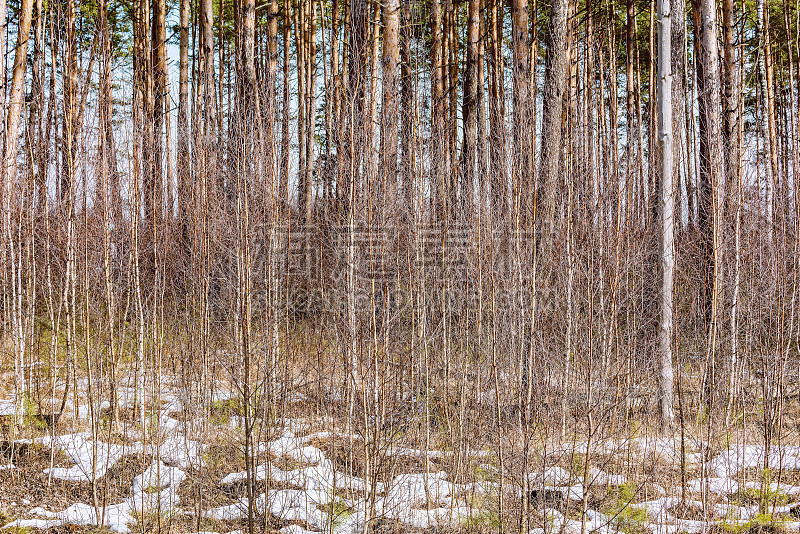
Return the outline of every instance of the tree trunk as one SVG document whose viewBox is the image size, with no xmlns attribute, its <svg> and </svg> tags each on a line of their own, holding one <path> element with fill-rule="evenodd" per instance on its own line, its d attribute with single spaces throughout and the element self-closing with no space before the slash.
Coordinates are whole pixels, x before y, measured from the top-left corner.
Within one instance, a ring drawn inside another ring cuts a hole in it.
<svg viewBox="0 0 800 534">
<path fill-rule="evenodd" d="M 569 7 L 569 0 L 554 0 L 551 6 L 544 81 L 541 155 L 539 174 L 539 182 L 543 190 L 536 195 L 541 201 L 543 219 L 540 238 L 543 244 L 541 255 L 544 261 L 548 261 L 554 238 L 556 187 L 558 182 L 562 135 L 562 116 L 563 96 L 566 80 L 567 56 L 567 15 Z"/>
<path fill-rule="evenodd" d="M 758 0 L 757 7 L 758 55 L 759 67 L 759 79 L 761 87 L 761 100 L 760 127 L 764 141 L 767 160 L 765 167 L 765 192 L 767 235 L 767 243 L 772 246 L 774 239 L 774 192 L 777 175 L 777 160 L 775 115 L 771 57 L 771 46 L 769 34 L 769 12 L 765 0 Z"/>
<path fill-rule="evenodd" d="M 478 52 L 480 5 L 479 0 L 469 0 L 468 4 L 467 27 L 467 51 L 462 113 L 463 127 L 463 137 L 460 168 L 461 180 L 461 207 L 462 215 L 468 219 L 472 215 L 474 198 L 474 184 L 475 180 L 478 121 Z"/>
<path fill-rule="evenodd" d="M 202 72 L 203 100 L 204 132 L 205 136 L 203 150 L 206 157 L 211 161 L 210 152 L 213 141 L 213 133 L 216 123 L 214 111 L 215 107 L 214 60 L 213 56 L 214 46 L 214 27 L 213 0 L 201 0 L 200 6 L 201 12 L 202 52 Z M 207 165 L 206 172 L 210 170 Z"/>
<path fill-rule="evenodd" d="M 6 133 L 4 148 L 3 184 L 2 188 L 4 224 L 8 239 L 12 240 L 11 213 L 13 205 L 12 200 L 17 170 L 18 143 L 20 119 L 24 100 L 26 59 L 31 26 L 33 7 L 33 0 L 23 0 L 20 11 L 17 33 L 17 42 L 9 91 L 8 109 L 5 126 Z"/>
<path fill-rule="evenodd" d="M 661 240 L 660 255 L 661 267 L 660 322 L 658 332 L 658 346 L 660 361 L 660 411 L 662 426 L 666 429 L 670 429 L 674 426 L 673 393 L 672 339 L 673 327 L 673 294 L 675 263 L 674 225 L 673 143 L 672 96 L 671 25 L 670 0 L 658 0 L 659 31 L 658 36 L 658 77 L 660 162 L 660 198 Z"/>
<path fill-rule="evenodd" d="M 514 135 L 516 148 L 513 155 L 513 164 L 512 187 L 514 192 L 515 214 L 519 209 L 520 224 L 525 225 L 528 219 L 529 205 L 534 186 L 531 162 L 533 154 L 531 116 L 530 85 L 530 56 L 528 0 L 514 0 L 512 4 L 513 85 L 514 93 Z M 558 103 L 558 119 L 560 125 L 561 117 L 561 99 Z M 566 39 L 563 46 L 566 51 Z M 563 31 L 566 35 L 566 24 Z M 566 66 L 566 56 L 564 60 Z"/>
<path fill-rule="evenodd" d="M 403 207 L 403 216 L 407 218 L 408 225 L 414 221 L 413 212 L 414 208 L 413 201 L 414 185 L 413 180 L 416 165 L 415 150 L 413 144 L 414 132 L 416 125 L 416 108 L 414 102 L 414 75 L 411 68 L 412 54 L 412 33 L 411 29 L 412 19 L 411 1 L 407 0 L 402 0 L 403 16 L 403 27 L 401 49 L 401 102 L 402 114 L 400 118 L 401 122 L 401 153 L 402 157 L 401 176 L 403 191 L 402 203 Z"/>
<path fill-rule="evenodd" d="M 634 87 L 634 64 L 635 56 L 634 47 L 635 9 L 633 0 L 626 0 L 626 117 L 627 121 L 626 136 L 626 175 L 625 198 L 626 220 L 630 220 L 633 215 L 632 203 L 636 180 L 635 152 L 636 132 L 636 117 Z"/>
<path fill-rule="evenodd" d="M 727 179 L 726 188 L 730 193 L 735 185 L 734 178 L 739 174 L 739 153 L 738 122 L 739 96 L 736 89 L 736 65 L 734 41 L 735 25 L 734 0 L 722 0 L 722 17 L 724 76 L 724 99 L 723 136 L 725 151 L 725 172 Z M 725 198 L 730 198 L 731 194 L 727 194 Z"/>
<path fill-rule="evenodd" d="M 445 217 L 444 211 L 445 201 L 445 160 L 444 123 L 445 117 L 443 111 L 445 104 L 442 29 L 442 13 L 440 0 L 431 0 L 431 44 L 430 59 L 432 76 L 431 87 L 431 135 L 430 139 L 431 165 L 430 178 L 432 194 L 434 220 L 442 221 Z"/>
<path fill-rule="evenodd" d="M 7 0 L 0 0 L 0 25 L 4 28 L 0 33 L 0 53 L 5 54 L 6 50 L 6 42 L 5 44 L 6 34 L 5 28 L 7 17 Z M 6 93 L 6 80 L 5 63 L 3 63 L 4 66 L 2 76 L 0 76 L 0 109 L 5 109 L 6 102 L 4 100 Z"/>
<path fill-rule="evenodd" d="M 686 64 L 685 33 L 686 23 L 685 0 L 671 0 L 671 68 L 672 98 L 673 110 L 672 114 L 673 122 L 673 165 L 680 177 L 680 168 L 686 148 L 686 117 L 684 111 L 684 104 L 689 98 L 686 93 L 687 88 L 685 82 Z M 689 195 L 687 199 L 688 224 L 693 223 L 693 204 Z M 675 199 L 681 199 L 680 178 L 675 183 L 676 193 Z M 685 177 L 687 184 L 690 179 L 687 166 L 687 171 Z"/>
<path fill-rule="evenodd" d="M 343 189 L 343 198 L 347 204 L 345 213 L 348 215 L 359 195 L 357 191 L 350 191 L 351 187 L 360 188 L 360 170 L 362 155 L 362 131 L 364 124 L 364 89 L 366 81 L 367 33 L 370 6 L 366 0 L 354 0 L 350 6 L 350 27 L 348 49 L 348 83 L 346 103 L 347 108 L 346 145 L 345 151 L 347 160 L 346 171 L 346 176 L 342 176 L 345 187 Z"/>
<path fill-rule="evenodd" d="M 399 28 L 400 0 L 389 0 L 384 7 L 383 53 L 383 93 L 381 127 L 381 141 L 383 146 L 381 152 L 381 173 L 387 184 L 386 198 L 392 198 L 396 189 L 397 179 L 398 126 L 400 122 L 398 94 L 400 78 L 399 74 L 400 57 Z"/>
<path fill-rule="evenodd" d="M 704 281 L 702 285 L 704 314 L 708 335 L 707 372 L 704 391 L 709 408 L 713 400 L 716 349 L 717 345 L 717 326 L 719 295 L 719 278 L 722 254 L 721 214 L 724 173 L 721 122 L 720 75 L 716 23 L 716 0 L 694 0 L 695 20 L 699 33 L 695 46 L 698 62 L 697 82 L 698 86 L 700 118 L 700 174 L 699 223 L 703 250 L 702 257 L 702 270 Z"/>
<path fill-rule="evenodd" d="M 489 97 L 490 148 L 491 200 L 491 210 L 495 217 L 501 220 L 507 216 L 508 206 L 508 183 L 506 169 L 505 93 L 504 88 L 504 59 L 502 51 L 502 27 L 504 15 L 504 3 L 498 0 L 490 0 L 490 26 L 491 46 L 490 57 L 491 73 Z"/>
<path fill-rule="evenodd" d="M 159 225 L 164 212 L 164 174 L 163 170 L 164 136 L 164 118 L 166 106 L 169 99 L 167 91 L 166 15 L 166 0 L 152 0 L 152 39 L 151 43 L 153 75 L 153 138 L 152 164 L 153 198 L 153 224 Z"/>
<path fill-rule="evenodd" d="M 182 251 L 189 252 L 189 220 L 192 184 L 191 177 L 188 105 L 189 91 L 189 35 L 190 13 L 190 0 L 180 0 L 179 29 L 179 93 L 177 131 L 178 202 L 178 207 L 180 230 L 180 238 L 182 245 Z"/>
<path fill-rule="evenodd" d="M 68 200 L 71 189 L 73 185 L 76 147 L 75 138 L 77 98 L 77 67 L 76 16 L 76 6 L 74 0 L 68 0 L 67 4 L 66 57 L 66 63 L 64 71 L 63 108 L 62 158 L 61 181 L 61 196 L 62 202 Z"/>
</svg>

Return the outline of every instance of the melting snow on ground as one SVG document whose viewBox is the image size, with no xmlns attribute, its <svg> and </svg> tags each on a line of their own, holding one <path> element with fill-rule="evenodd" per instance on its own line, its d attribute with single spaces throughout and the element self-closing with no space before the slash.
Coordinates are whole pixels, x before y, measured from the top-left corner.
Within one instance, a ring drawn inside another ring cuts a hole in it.
<svg viewBox="0 0 800 534">
<path fill-rule="evenodd" d="M 455 525 L 489 513 L 469 504 L 473 495 L 496 500 L 499 489 L 496 483 L 455 484 L 444 471 L 399 474 L 386 484 L 372 483 L 340 471 L 314 443 L 332 437 L 342 441 L 354 436 L 322 432 L 301 436 L 303 427 L 310 421 L 284 420 L 278 422 L 284 430 L 276 440 L 254 444 L 255 452 L 290 460 L 299 467 L 285 471 L 273 462 L 257 465 L 252 475 L 256 481 L 269 481 L 286 489 L 272 489 L 255 497 L 252 503 L 246 498 L 199 512 L 202 518 L 229 521 L 245 520 L 251 508 L 259 515 L 267 512 L 289 523 L 281 528 L 282 534 L 309 534 L 316 531 L 331 534 L 353 534 L 362 531 L 368 518 L 382 518 L 419 529 Z M 49 476 L 72 482 L 86 482 L 103 477 L 125 454 L 144 453 L 158 459 L 133 479 L 128 498 L 100 509 L 78 502 L 58 512 L 35 507 L 27 515 L 2 527 L 51 529 L 63 525 L 103 525 L 116 532 L 127 533 L 135 527 L 137 517 L 155 510 L 171 514 L 194 514 L 181 506 L 178 489 L 190 470 L 203 459 L 204 444 L 186 437 L 194 432 L 168 414 L 182 407 L 177 397 L 165 396 L 157 417 L 157 439 L 145 445 L 139 442 L 124 446 L 93 440 L 87 432 L 40 438 L 32 442 L 64 452 L 72 465 L 44 470 Z M 770 468 L 800 469 L 800 447 L 774 447 L 769 450 L 753 445 L 741 445 L 720 453 L 707 464 L 708 476 L 688 481 L 686 489 L 695 496 L 705 491 L 721 496 L 738 493 L 741 485 L 732 478 L 748 467 L 762 467 L 766 457 Z M 660 499 L 629 504 L 647 513 L 653 534 L 702 533 L 716 517 L 731 522 L 750 522 L 758 511 L 758 506 L 710 505 L 707 520 L 683 520 L 672 515 L 675 507 L 680 505 L 679 488 L 674 488 L 671 496 L 659 486 Z M 588 489 L 584 487 L 584 478 L 557 466 L 550 466 L 528 474 L 529 488 L 552 490 L 565 499 L 582 501 L 590 488 L 601 486 L 621 486 L 629 481 L 623 476 L 592 467 L 588 470 Z M 672 439 L 639 438 L 591 443 L 591 453 L 629 453 L 632 458 L 657 457 L 666 462 L 680 462 L 680 446 Z M 583 523 L 552 508 L 543 509 L 548 529 L 534 529 L 528 534 L 549 534 L 553 532 L 618 534 L 616 518 L 588 509 Z M 430 451 L 394 446 L 386 450 L 386 455 L 439 460 L 453 453 L 446 451 Z M 216 482 L 223 486 L 237 485 L 248 479 L 245 471 L 228 474 Z M 800 495 L 800 487 L 772 482 L 769 489 L 791 495 Z M 586 442 L 563 447 L 565 453 L 586 452 Z M 700 452 L 685 455 L 688 465 L 700 465 L 702 459 Z M 492 451 L 471 451 L 470 456 L 490 459 Z M 14 410 L 13 403 L 0 401 L 0 413 Z M 790 513 L 789 506 L 771 508 L 772 513 Z M 702 511 L 702 502 L 691 501 L 683 504 Z M 692 450 L 705 450 L 708 444 L 692 443 Z M 760 482 L 747 482 L 741 486 L 760 489 Z M 78 406 L 78 414 L 88 415 L 88 407 Z M 342 497 L 344 489 L 351 491 L 352 500 Z M 0 470 L 15 469 L 14 464 L 0 465 Z M 482 465 L 487 472 L 496 469 L 490 464 Z M 223 391 L 216 398 L 226 398 Z"/>
</svg>

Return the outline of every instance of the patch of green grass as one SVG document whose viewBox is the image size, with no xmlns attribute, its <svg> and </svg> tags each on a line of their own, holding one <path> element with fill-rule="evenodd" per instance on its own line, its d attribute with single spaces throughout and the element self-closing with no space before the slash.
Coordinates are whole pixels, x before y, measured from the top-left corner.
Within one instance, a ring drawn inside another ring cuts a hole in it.
<svg viewBox="0 0 800 534">
<path fill-rule="evenodd" d="M 489 510 L 477 510 L 467 519 L 463 525 L 467 531 L 476 531 L 480 532 L 485 531 L 499 531 L 500 527 L 500 520 L 499 516 L 496 512 Z"/>
<path fill-rule="evenodd" d="M 768 534 L 776 534 L 786 531 L 786 520 L 769 514 L 757 513 L 752 520 L 745 522 L 734 522 L 727 518 L 721 521 L 720 525 L 725 532 L 732 534 Z"/>
<path fill-rule="evenodd" d="M 14 520 L 10 513 L 3 509 L 0 509 L 0 528 Z"/>
<path fill-rule="evenodd" d="M 47 423 L 39 415 L 38 407 L 35 401 L 31 397 L 26 396 L 23 401 L 23 422 L 24 426 L 28 427 L 41 432 L 47 428 Z"/>
<path fill-rule="evenodd" d="M 734 496 L 733 502 L 742 505 L 759 505 L 761 513 L 766 513 L 768 506 L 785 506 L 791 501 L 790 496 L 778 489 L 774 491 L 769 488 L 773 477 L 771 469 L 767 468 L 760 471 L 760 482 L 757 487 L 741 488 L 738 493 Z"/>
<path fill-rule="evenodd" d="M 230 419 L 233 415 L 243 415 L 244 412 L 240 398 L 232 398 L 213 401 L 211 408 L 211 420 L 212 424 L 223 426 L 228 426 Z"/>
<path fill-rule="evenodd" d="M 133 509 L 132 514 L 137 524 L 137 530 L 144 532 L 155 532 L 168 526 L 176 519 L 176 514 L 170 511 L 163 510 L 159 511 L 154 509 L 141 510 Z"/>
<path fill-rule="evenodd" d="M 325 505 L 318 506 L 320 510 L 328 514 L 332 519 L 332 525 L 334 529 L 355 513 L 340 499 L 335 497 L 332 501 Z"/>
<path fill-rule="evenodd" d="M 583 479 L 584 469 L 584 455 L 578 452 L 573 452 L 570 457 L 569 463 L 567 471 L 570 473 L 571 477 L 581 480 Z"/>
<path fill-rule="evenodd" d="M 617 488 L 616 493 L 610 496 L 611 501 L 609 506 L 604 513 L 612 519 L 612 524 L 615 529 L 630 534 L 640 534 L 650 530 L 647 528 L 648 521 L 647 512 L 641 508 L 636 508 L 631 506 L 636 496 L 638 489 L 635 484 L 629 482 Z"/>
<path fill-rule="evenodd" d="M 773 492 L 768 488 L 764 491 L 760 488 L 741 488 L 732 501 L 741 505 L 763 505 L 786 506 L 790 501 L 789 496 L 783 492 L 777 491 Z"/>
</svg>

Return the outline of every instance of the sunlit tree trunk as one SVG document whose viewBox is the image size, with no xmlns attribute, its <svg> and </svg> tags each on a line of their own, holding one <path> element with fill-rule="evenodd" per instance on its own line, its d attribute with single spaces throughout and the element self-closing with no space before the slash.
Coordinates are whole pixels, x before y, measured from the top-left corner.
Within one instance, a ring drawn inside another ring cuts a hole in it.
<svg viewBox="0 0 800 534">
<path fill-rule="evenodd" d="M 166 107 L 168 102 L 167 73 L 166 28 L 166 0 L 152 0 L 152 19 L 151 60 L 153 84 L 153 127 L 152 171 L 153 193 L 153 224 L 160 228 L 165 209 L 164 200 L 164 121 Z"/>
<path fill-rule="evenodd" d="M 180 239 L 184 253 L 189 250 L 189 219 L 191 207 L 192 175 L 191 166 L 189 128 L 189 36 L 190 14 L 190 0 L 180 0 L 179 13 L 179 88 L 177 126 L 177 137 L 178 201 L 178 213 L 180 229 Z"/>
<path fill-rule="evenodd" d="M 16 48 L 9 91 L 8 110 L 5 123 L 6 133 L 3 156 L 2 182 L 4 235 L 0 238 L 7 246 L 2 255 L 9 260 L 5 267 L 4 275 L 10 275 L 11 295 L 11 321 L 13 348 L 15 359 L 16 410 L 15 415 L 18 419 L 22 414 L 26 392 L 24 376 L 24 359 L 26 352 L 26 340 L 22 312 L 24 296 L 22 290 L 22 266 L 21 255 L 23 251 L 21 244 L 15 242 L 16 233 L 12 223 L 12 209 L 17 209 L 16 188 L 19 127 L 23 107 L 28 43 L 30 35 L 33 6 L 33 0 L 23 0 L 20 9 Z"/>
<path fill-rule="evenodd" d="M 400 0 L 388 0 L 383 9 L 383 76 L 382 80 L 383 96 L 381 111 L 381 142 L 383 147 L 381 151 L 381 173 L 387 184 L 387 189 L 384 194 L 384 199 L 396 199 L 395 193 L 397 184 L 398 128 L 400 121 L 399 109 L 400 71 Z"/>
<path fill-rule="evenodd" d="M 769 9 L 764 0 L 758 0 L 757 5 L 758 62 L 761 97 L 760 127 L 764 143 L 766 156 L 765 173 L 765 194 L 767 234 L 767 242 L 772 246 L 774 239 L 774 200 L 775 182 L 777 178 L 777 159 L 775 107 L 774 102 L 772 57 L 769 23 Z"/>
<path fill-rule="evenodd" d="M 489 110 L 490 135 L 488 136 L 490 149 L 491 201 L 491 210 L 500 221 L 508 214 L 508 186 L 506 162 L 505 94 L 504 85 L 504 57 L 502 51 L 503 42 L 502 37 L 503 33 L 504 3 L 498 0 L 489 0 L 489 12 L 490 57 Z"/>
<path fill-rule="evenodd" d="M 553 242 L 556 212 L 556 189 L 560 169 L 562 137 L 562 101 L 566 83 L 567 61 L 567 17 L 569 6 L 568 0 L 556 0 L 551 4 L 543 95 L 542 137 L 539 175 L 539 183 L 542 190 L 536 194 L 540 205 L 537 210 L 542 218 L 541 235 L 543 246 L 540 253 L 544 261 L 548 261 Z"/>
<path fill-rule="evenodd" d="M 706 403 L 712 403 L 716 369 L 716 353 L 718 341 L 717 326 L 720 289 L 720 274 L 722 254 L 722 225 L 721 217 L 723 186 L 725 180 L 722 142 L 720 77 L 715 0 L 694 0 L 695 19 L 698 25 L 698 37 L 695 48 L 698 59 L 698 71 L 697 76 L 700 117 L 700 169 L 699 222 L 702 244 L 703 305 L 707 332 L 707 369 L 705 383 Z"/>
<path fill-rule="evenodd" d="M 431 75 L 431 139 L 430 143 L 431 163 L 430 177 L 434 217 L 441 222 L 444 218 L 446 187 L 444 176 L 446 171 L 444 158 L 445 146 L 443 138 L 445 117 L 443 112 L 445 95 L 444 90 L 443 46 L 442 31 L 442 9 L 440 0 L 431 0 L 431 17 L 430 21 L 431 35 L 430 63 Z"/>
<path fill-rule="evenodd" d="M 674 306 L 673 293 L 675 262 L 674 225 L 673 143 L 672 96 L 671 25 L 670 0 L 658 0 L 658 83 L 660 166 L 660 201 L 661 237 L 660 258 L 661 262 L 660 321 L 658 332 L 658 346 L 660 362 L 660 409 L 662 426 L 666 429 L 671 429 L 674 424 L 673 371 L 672 357 L 673 317 Z"/>
<path fill-rule="evenodd" d="M 468 4 L 467 25 L 467 40 L 466 63 L 462 113 L 463 129 L 463 138 L 461 152 L 460 172 L 461 176 L 461 203 L 462 215 L 468 219 L 472 214 L 475 193 L 474 189 L 476 165 L 478 124 L 478 60 L 480 4 L 479 0 L 469 0 Z"/>
<path fill-rule="evenodd" d="M 681 182 L 681 168 L 689 169 L 685 163 L 687 134 L 686 129 L 685 103 L 689 98 L 686 93 L 686 62 L 685 33 L 686 23 L 685 2 L 681 0 L 671 0 L 671 58 L 673 122 L 673 167 L 678 178 L 675 184 L 676 192 L 675 197 L 678 208 L 678 218 L 681 219 Z M 687 198 L 688 224 L 692 222 L 693 206 L 691 202 L 691 198 Z M 684 176 L 684 180 L 690 181 L 688 170 Z"/>
</svg>

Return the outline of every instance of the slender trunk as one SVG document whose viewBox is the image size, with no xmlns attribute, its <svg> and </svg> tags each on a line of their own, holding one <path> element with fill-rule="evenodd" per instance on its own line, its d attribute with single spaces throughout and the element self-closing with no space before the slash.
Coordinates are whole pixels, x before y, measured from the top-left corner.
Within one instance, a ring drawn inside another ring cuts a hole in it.
<svg viewBox="0 0 800 534">
<path fill-rule="evenodd" d="M 774 239 L 774 193 L 777 176 L 777 164 L 776 135 L 771 48 L 769 32 L 769 10 L 765 0 L 758 0 L 757 7 L 758 57 L 759 65 L 759 79 L 761 87 L 761 117 L 760 126 L 767 157 L 765 168 L 765 192 L 767 235 L 767 243 L 772 247 Z"/>
<path fill-rule="evenodd" d="M 476 167 L 478 123 L 478 52 L 480 5 L 479 0 L 469 0 L 468 5 L 467 28 L 467 51 L 462 113 L 463 127 L 463 137 L 460 168 L 461 178 L 461 208 L 462 214 L 468 221 L 473 212 L 474 186 Z"/>
<path fill-rule="evenodd" d="M 394 198 L 398 174 L 397 166 L 399 112 L 400 68 L 400 0 L 388 0 L 383 9 L 384 28 L 383 33 L 383 77 L 382 81 L 383 91 L 381 126 L 381 141 L 383 146 L 381 152 L 381 175 L 387 183 L 387 189 L 384 194 L 386 198 L 390 199 Z"/>
<path fill-rule="evenodd" d="M 189 35 L 190 13 L 190 0 L 180 0 L 179 29 L 179 95 L 177 125 L 177 158 L 178 180 L 178 211 L 179 215 L 181 251 L 185 253 L 190 250 L 189 235 L 190 230 L 189 223 L 191 195 L 192 188 L 191 179 L 191 165 L 189 131 L 188 103 L 189 93 Z"/>
<path fill-rule="evenodd" d="M 537 194 L 542 207 L 541 239 L 543 244 L 541 255 L 544 261 L 548 261 L 555 237 L 554 233 L 555 227 L 556 189 L 559 174 L 562 138 L 562 117 L 563 97 L 566 81 L 567 57 L 567 17 L 569 6 L 568 0 L 554 0 L 551 6 L 543 95 L 542 140 L 539 179 L 543 191 Z M 617 123 L 612 119 L 612 125 Z"/>
<path fill-rule="evenodd" d="M 413 214 L 414 206 L 413 191 L 414 185 L 413 181 L 416 163 L 413 145 L 414 130 L 416 123 L 416 108 L 414 104 L 414 75 L 411 67 L 412 55 L 412 34 L 411 30 L 412 18 L 411 2 L 407 0 L 402 1 L 403 18 L 401 48 L 401 138 L 401 152 L 402 162 L 401 166 L 402 194 L 402 213 L 410 225 L 414 220 Z"/>
<path fill-rule="evenodd" d="M 736 62 L 734 44 L 735 20 L 733 0 L 722 0 L 722 31 L 724 90 L 723 136 L 725 151 L 725 166 L 726 176 L 731 178 L 737 176 L 739 172 L 738 113 L 739 105 L 738 101 L 739 97 L 736 88 Z M 729 191 L 737 184 L 732 180 L 726 180 L 726 187 Z M 731 194 L 725 197 L 730 198 Z"/>
<path fill-rule="evenodd" d="M 432 75 L 431 88 L 431 104 L 432 108 L 431 127 L 431 169 L 430 176 L 434 216 L 436 220 L 441 221 L 445 220 L 445 187 L 444 178 L 446 170 L 445 165 L 445 144 L 443 140 L 445 119 L 443 109 L 445 104 L 442 29 L 442 10 L 440 0 L 431 0 L 431 44 L 430 59 Z"/>
<path fill-rule="evenodd" d="M 630 220 L 633 215 L 632 204 L 636 181 L 635 152 L 636 132 L 636 119 L 634 85 L 634 64 L 635 56 L 634 47 L 635 33 L 635 9 L 633 0 L 626 0 L 626 117 L 627 121 L 626 138 L 626 169 L 625 196 L 626 220 Z"/>
<path fill-rule="evenodd" d="M 674 372 L 672 362 L 673 306 L 673 294 L 675 263 L 674 224 L 673 143 L 672 92 L 671 31 L 658 31 L 658 75 L 660 164 L 660 196 L 661 242 L 660 255 L 661 265 L 660 320 L 658 332 L 660 364 L 660 393 L 661 421 L 664 429 L 672 429 L 674 424 L 673 393 Z M 659 28 L 671 28 L 671 12 L 670 0 L 658 0 Z"/>
<path fill-rule="evenodd" d="M 703 301 L 707 331 L 707 367 L 704 391 L 708 408 L 712 402 L 715 384 L 719 287 L 722 252 L 721 216 L 724 170 L 721 123 L 719 54 L 717 43 L 716 0 L 693 0 L 699 37 L 696 41 L 696 51 L 698 59 L 698 85 L 700 117 L 700 200 L 699 219 L 703 252 L 702 256 L 703 288 Z"/>
<path fill-rule="evenodd" d="M 166 0 L 152 0 L 152 37 L 151 44 L 153 75 L 153 151 L 152 159 L 153 187 L 153 224 L 159 226 L 164 214 L 164 169 L 163 165 L 164 145 L 164 119 L 168 101 L 167 74 L 166 27 Z"/>
<path fill-rule="evenodd" d="M 530 53 L 528 0 L 514 0 L 512 4 L 513 87 L 514 93 L 514 134 L 516 149 L 513 155 L 512 187 L 514 192 L 515 213 L 520 212 L 520 224 L 526 225 L 529 218 L 528 212 L 533 208 L 530 204 L 534 187 L 532 163 L 533 149 L 532 140 L 535 130 L 532 126 L 532 103 L 530 97 Z M 566 54 L 566 13 L 564 13 L 563 44 L 562 42 L 563 53 Z M 557 110 L 559 125 L 561 120 L 561 102 L 559 93 Z M 566 56 L 563 61 L 566 68 Z M 562 77 L 566 76 L 564 70 Z"/>
<path fill-rule="evenodd" d="M 8 108 L 5 125 L 6 131 L 4 149 L 3 184 L 2 188 L 3 202 L 4 224 L 10 240 L 12 230 L 10 220 L 13 205 L 12 200 L 17 171 L 18 142 L 20 121 L 23 105 L 25 86 L 25 74 L 28 44 L 30 35 L 33 7 L 33 0 L 23 0 L 20 12 L 20 17 L 17 32 L 17 42 L 9 90 Z"/>
<path fill-rule="evenodd" d="M 7 115 L 5 126 L 6 134 L 3 154 L 4 158 L 2 174 L 2 206 L 4 234 L 0 240 L 8 246 L 3 252 L 3 257 L 8 258 L 10 266 L 12 309 L 10 314 L 15 362 L 16 407 L 15 416 L 18 424 L 23 409 L 26 393 L 24 374 L 24 359 L 26 352 L 26 338 L 22 310 L 24 297 L 22 284 L 23 250 L 21 243 L 15 243 L 15 236 L 19 236 L 12 226 L 12 209 L 21 208 L 23 200 L 14 200 L 16 183 L 19 128 L 25 87 L 25 71 L 33 8 L 33 0 L 23 0 L 19 17 L 16 52 L 13 64 Z"/>
<path fill-rule="evenodd" d="M 7 0 L 0 0 L 0 27 L 3 27 L 0 31 L 0 53 L 5 55 L 6 49 L 6 32 L 5 28 L 7 17 Z M 5 62 L 2 62 L 3 68 L 2 76 L 0 76 L 0 109 L 5 109 L 6 79 Z"/>
<path fill-rule="evenodd" d="M 686 25 L 685 0 L 671 0 L 671 65 L 672 99 L 673 109 L 672 113 L 673 123 L 672 129 L 673 133 L 673 167 L 679 178 L 675 184 L 676 192 L 675 198 L 681 200 L 680 171 L 684 158 L 686 135 L 686 119 L 684 111 L 684 102 L 690 99 L 686 93 L 685 73 L 686 69 L 685 29 Z M 687 200 L 688 223 L 692 222 L 693 207 L 690 196 Z M 687 170 L 684 178 L 687 182 L 688 189 L 689 174 Z M 678 209 L 679 215 L 682 210 Z"/>
<path fill-rule="evenodd" d="M 504 15 L 504 3 L 498 0 L 490 0 L 490 26 L 489 33 L 491 37 L 490 65 L 491 69 L 489 104 L 490 139 L 491 209 L 497 220 L 503 220 L 506 216 L 508 211 L 507 200 L 508 191 L 506 157 L 505 98 L 504 83 L 504 57 L 502 51 L 502 27 Z"/>
</svg>

